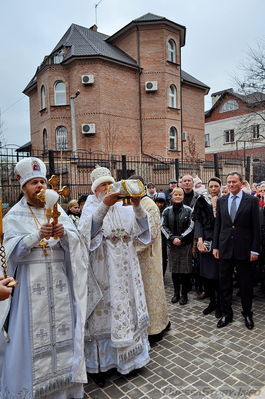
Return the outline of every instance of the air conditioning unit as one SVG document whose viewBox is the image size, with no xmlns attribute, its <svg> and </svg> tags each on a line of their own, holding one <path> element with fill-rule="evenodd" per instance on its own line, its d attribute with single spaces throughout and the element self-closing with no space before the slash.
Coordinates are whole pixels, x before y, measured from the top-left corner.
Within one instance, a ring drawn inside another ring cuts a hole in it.
<svg viewBox="0 0 265 399">
<path fill-rule="evenodd" d="M 82 124 L 82 134 L 86 134 L 90 135 L 91 134 L 95 134 L 96 132 L 96 127 L 95 123 L 90 123 L 92 124 Z"/>
<path fill-rule="evenodd" d="M 145 90 L 148 92 L 153 92 L 158 90 L 158 82 L 156 81 L 149 81 L 145 82 Z"/>
<path fill-rule="evenodd" d="M 181 138 L 182 142 L 186 142 L 187 140 L 187 132 L 185 131 L 183 131 L 181 135 Z"/>
<path fill-rule="evenodd" d="M 94 75 L 83 75 L 82 74 L 81 79 L 82 84 L 86 85 L 91 84 L 95 83 L 94 82 Z"/>
</svg>

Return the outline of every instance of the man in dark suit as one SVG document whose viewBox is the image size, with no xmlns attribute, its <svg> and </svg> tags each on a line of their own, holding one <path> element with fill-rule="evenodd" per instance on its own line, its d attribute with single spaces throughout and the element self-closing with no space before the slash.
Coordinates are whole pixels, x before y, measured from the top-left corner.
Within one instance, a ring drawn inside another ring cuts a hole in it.
<svg viewBox="0 0 265 399">
<path fill-rule="evenodd" d="M 231 172 L 227 177 L 227 185 L 230 193 L 221 197 L 217 200 L 217 210 L 214 233 L 213 246 L 213 255 L 220 260 L 220 267 L 219 271 L 222 318 L 218 321 L 217 326 L 219 329 L 225 326 L 233 320 L 232 301 L 233 288 L 232 279 L 234 268 L 236 265 L 238 273 L 242 307 L 243 311 L 242 314 L 245 319 L 245 324 L 248 329 L 252 329 L 254 325 L 252 316 L 253 276 L 254 271 L 252 263 L 258 259 L 260 248 L 260 239 L 259 208 L 257 198 L 245 193 L 241 190 L 242 182 L 242 176 L 236 172 Z"/>
</svg>

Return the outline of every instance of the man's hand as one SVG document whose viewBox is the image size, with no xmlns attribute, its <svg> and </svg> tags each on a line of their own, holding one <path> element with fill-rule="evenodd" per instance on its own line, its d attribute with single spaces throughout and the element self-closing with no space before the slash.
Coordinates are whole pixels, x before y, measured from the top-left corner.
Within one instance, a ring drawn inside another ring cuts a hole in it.
<svg viewBox="0 0 265 399">
<path fill-rule="evenodd" d="M 139 206 L 141 199 L 141 197 L 131 197 L 131 201 L 134 207 L 135 205 L 135 207 Z"/>
<path fill-rule="evenodd" d="M 12 292 L 12 288 L 7 286 L 8 283 L 14 280 L 12 277 L 4 278 L 2 275 L 0 278 L 0 300 L 4 300 L 8 298 L 11 294 Z"/>
<path fill-rule="evenodd" d="M 177 238 L 176 238 L 172 241 L 173 245 L 180 246 L 181 244 L 181 240 Z"/>
<path fill-rule="evenodd" d="M 58 237 L 60 238 L 64 236 L 64 226 L 60 223 L 53 225 L 52 236 L 54 237 Z"/>
<path fill-rule="evenodd" d="M 213 249 L 213 256 L 217 259 L 219 259 L 219 250 L 217 249 Z"/>
<path fill-rule="evenodd" d="M 119 199 L 118 196 L 121 194 L 117 192 L 118 193 L 110 193 L 106 194 L 103 200 L 103 203 L 107 206 L 111 206 L 115 204 Z"/>
<path fill-rule="evenodd" d="M 258 260 L 258 257 L 259 255 L 251 253 L 250 256 L 250 262 L 253 262 Z"/>
<path fill-rule="evenodd" d="M 209 252 L 205 246 L 203 242 L 199 242 L 198 240 L 198 250 L 201 252 L 205 252 L 203 253 L 208 252 Z"/>
<path fill-rule="evenodd" d="M 53 225 L 50 223 L 47 223 L 43 224 L 40 228 L 40 236 L 42 240 L 44 238 L 49 239 L 52 235 L 53 237 Z"/>
</svg>

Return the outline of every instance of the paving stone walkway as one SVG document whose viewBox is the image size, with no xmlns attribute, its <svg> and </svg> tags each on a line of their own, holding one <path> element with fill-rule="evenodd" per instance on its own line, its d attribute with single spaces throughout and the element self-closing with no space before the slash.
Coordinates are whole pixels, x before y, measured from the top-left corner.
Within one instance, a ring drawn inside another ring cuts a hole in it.
<svg viewBox="0 0 265 399">
<path fill-rule="evenodd" d="M 154 344 L 151 349 L 151 361 L 146 367 L 127 376 L 121 376 L 115 372 L 111 372 L 104 388 L 99 388 L 91 379 L 85 387 L 86 399 L 204 399 L 208 398 L 215 399 L 242 398 L 265 399 L 265 345 L 265 295 L 261 293 L 259 287 L 255 288 L 254 309 L 255 328 L 250 331 L 246 328 L 241 313 L 240 298 L 235 295 L 233 300 L 234 320 L 231 324 L 221 329 L 216 328 L 217 320 L 214 315 L 202 316 L 202 310 L 208 305 L 208 299 L 198 301 L 194 292 L 189 292 L 189 301 L 187 305 L 171 304 L 170 300 L 173 290 L 169 274 L 164 279 L 172 328 L 159 343 Z"/>
</svg>

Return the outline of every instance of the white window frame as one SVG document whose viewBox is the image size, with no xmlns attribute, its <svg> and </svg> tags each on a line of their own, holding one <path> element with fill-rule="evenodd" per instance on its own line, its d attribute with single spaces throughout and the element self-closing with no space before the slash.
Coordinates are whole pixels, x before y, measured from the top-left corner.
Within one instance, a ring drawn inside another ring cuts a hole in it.
<svg viewBox="0 0 265 399">
<path fill-rule="evenodd" d="M 172 126 L 171 126 L 169 130 L 169 150 L 176 151 L 177 151 L 178 147 L 178 133 L 176 127 Z"/>
<path fill-rule="evenodd" d="M 228 129 L 224 131 L 224 144 L 230 143 L 234 143 L 235 141 L 235 134 L 234 129 Z"/>
<path fill-rule="evenodd" d="M 220 109 L 220 113 L 231 111 L 233 111 L 239 109 L 239 108 L 238 104 L 236 100 L 229 100 L 227 101 L 222 105 Z"/>
<path fill-rule="evenodd" d="M 168 46 L 168 57 L 168 61 L 175 63 L 176 63 L 176 44 L 174 40 L 173 39 L 169 39 L 167 44 Z"/>
<path fill-rule="evenodd" d="M 41 109 L 45 109 L 46 107 L 46 90 L 44 85 L 42 85 L 41 88 Z"/>
<path fill-rule="evenodd" d="M 43 152 L 47 152 L 48 150 L 48 135 L 47 130 L 45 127 L 43 130 Z"/>
<path fill-rule="evenodd" d="M 55 105 L 66 105 L 66 86 L 64 82 L 60 80 L 60 81 L 55 82 L 54 87 L 54 101 Z"/>
<path fill-rule="evenodd" d="M 205 135 L 205 147 L 210 147 L 210 135 L 211 134 L 207 133 Z"/>
<path fill-rule="evenodd" d="M 252 126 L 252 139 L 259 139 L 260 137 L 260 125 L 258 124 L 256 124 Z"/>
<path fill-rule="evenodd" d="M 56 151 L 67 151 L 68 149 L 68 132 L 66 127 L 64 126 L 59 126 L 56 128 L 55 137 Z"/>
<path fill-rule="evenodd" d="M 172 83 L 169 87 L 168 92 L 168 99 L 169 107 L 173 108 L 177 108 L 177 90 L 175 85 L 173 84 Z"/>
<path fill-rule="evenodd" d="M 64 55 L 64 51 L 63 49 L 61 50 L 54 55 L 53 60 L 54 64 L 59 64 L 63 61 Z"/>
</svg>

